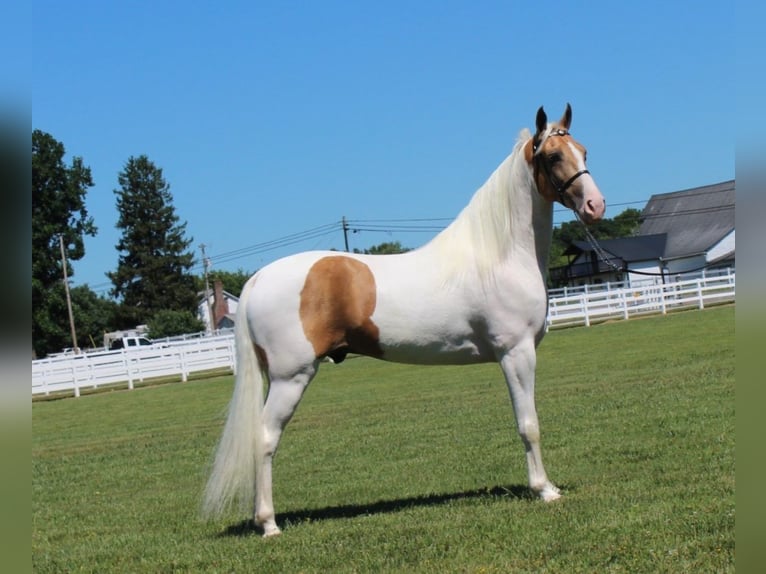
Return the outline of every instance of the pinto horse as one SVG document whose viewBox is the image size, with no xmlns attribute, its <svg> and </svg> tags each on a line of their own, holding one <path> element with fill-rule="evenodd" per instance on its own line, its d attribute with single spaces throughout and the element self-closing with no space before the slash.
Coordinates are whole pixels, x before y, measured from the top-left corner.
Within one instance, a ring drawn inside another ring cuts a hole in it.
<svg viewBox="0 0 766 574">
<path fill-rule="evenodd" d="M 586 167 L 586 149 L 569 135 L 572 113 L 569 103 L 560 121 L 549 124 L 542 106 L 536 114 L 536 134 L 524 129 L 511 153 L 447 228 L 420 249 L 396 255 L 369 255 L 320 251 L 304 252 L 275 261 L 255 273 L 244 286 L 237 311 L 235 332 L 237 359 L 236 382 L 228 414 L 205 493 L 203 514 L 219 514 L 237 499 L 253 510 L 254 521 L 266 537 L 279 534 L 272 498 L 272 461 L 283 431 L 324 358 L 340 363 L 350 352 L 389 361 L 416 364 L 468 364 L 498 361 L 508 386 L 519 433 L 526 452 L 529 486 L 546 502 L 560 497 L 560 492 L 548 478 L 541 457 L 539 424 L 534 399 L 536 348 L 544 334 L 547 309 L 546 272 L 552 232 L 553 203 L 557 201 L 572 209 L 586 225 L 604 217 L 605 201 Z M 264 402 L 264 383 L 269 389 Z"/>
</svg>

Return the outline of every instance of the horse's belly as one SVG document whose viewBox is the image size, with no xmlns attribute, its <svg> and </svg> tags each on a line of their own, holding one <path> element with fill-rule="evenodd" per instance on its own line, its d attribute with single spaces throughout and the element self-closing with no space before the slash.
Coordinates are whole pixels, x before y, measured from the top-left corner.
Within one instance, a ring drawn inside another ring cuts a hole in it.
<svg viewBox="0 0 766 574">
<path fill-rule="evenodd" d="M 429 305 L 425 304 L 419 307 L 391 308 L 384 304 L 372 318 L 379 327 L 379 339 L 382 352 L 381 358 L 387 361 L 421 364 L 466 364 L 486 362 L 495 360 L 495 355 L 483 329 L 456 311 L 459 307 L 442 307 L 439 302 L 432 299 Z"/>
<path fill-rule="evenodd" d="M 382 352 L 381 359 L 392 362 L 413 364 L 436 365 L 462 365 L 496 361 L 493 351 L 475 341 L 467 340 L 460 343 L 445 341 L 436 341 L 416 343 L 398 343 L 390 345 L 381 344 Z"/>
</svg>

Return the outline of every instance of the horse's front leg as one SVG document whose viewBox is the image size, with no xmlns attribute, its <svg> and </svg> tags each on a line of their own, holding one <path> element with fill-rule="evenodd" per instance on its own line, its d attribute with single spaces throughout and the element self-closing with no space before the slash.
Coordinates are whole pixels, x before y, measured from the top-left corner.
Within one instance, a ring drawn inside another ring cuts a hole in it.
<svg viewBox="0 0 766 574">
<path fill-rule="evenodd" d="M 545 501 L 551 501 L 560 497 L 560 490 L 549 481 L 543 465 L 540 444 L 540 433 L 534 398 L 536 355 L 534 340 L 530 338 L 504 353 L 499 359 L 509 389 L 519 433 L 525 448 L 528 467 L 529 487 Z"/>
</svg>

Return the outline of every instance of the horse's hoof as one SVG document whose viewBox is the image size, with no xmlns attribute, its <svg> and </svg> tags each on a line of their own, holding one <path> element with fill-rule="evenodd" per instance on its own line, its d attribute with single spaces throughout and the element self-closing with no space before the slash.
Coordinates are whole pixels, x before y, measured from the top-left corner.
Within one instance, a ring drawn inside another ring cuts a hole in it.
<svg viewBox="0 0 766 574">
<path fill-rule="evenodd" d="M 543 501 L 550 502 L 561 498 L 561 494 L 558 488 L 552 485 L 551 485 L 544 488 L 539 494 Z"/>
<path fill-rule="evenodd" d="M 281 534 L 281 530 L 278 527 L 274 526 L 273 527 L 265 528 L 262 537 L 265 538 L 269 538 L 277 536 Z"/>
</svg>

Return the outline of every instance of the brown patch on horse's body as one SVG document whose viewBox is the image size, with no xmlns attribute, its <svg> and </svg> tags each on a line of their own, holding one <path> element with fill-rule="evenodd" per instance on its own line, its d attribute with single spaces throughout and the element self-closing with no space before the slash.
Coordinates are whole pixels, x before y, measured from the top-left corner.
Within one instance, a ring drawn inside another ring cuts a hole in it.
<svg viewBox="0 0 766 574">
<path fill-rule="evenodd" d="M 300 294 L 300 316 L 304 333 L 312 345 L 317 358 L 329 356 L 336 362 L 341 362 L 349 351 L 381 358 L 383 353 L 379 343 L 379 329 L 371 319 L 376 305 L 376 288 L 374 276 L 367 265 L 356 259 L 344 256 L 329 256 L 318 260 L 310 269 Z"/>
</svg>

